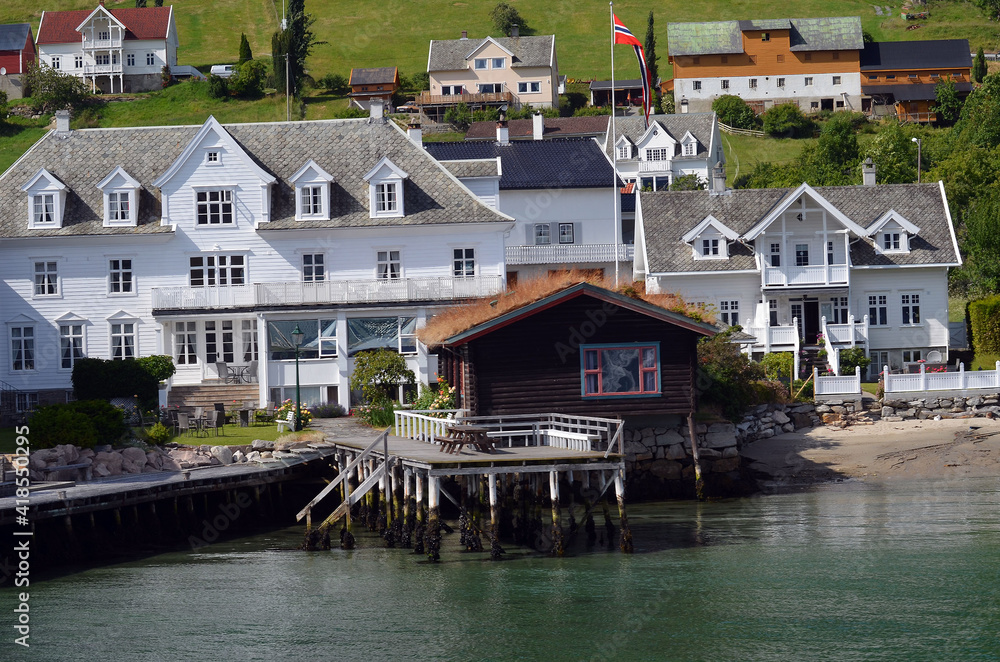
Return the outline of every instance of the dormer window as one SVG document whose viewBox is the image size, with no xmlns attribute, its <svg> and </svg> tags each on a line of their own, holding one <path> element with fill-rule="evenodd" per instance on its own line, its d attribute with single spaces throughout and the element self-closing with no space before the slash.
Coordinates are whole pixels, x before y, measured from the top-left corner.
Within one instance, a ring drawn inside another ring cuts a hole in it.
<svg viewBox="0 0 1000 662">
<path fill-rule="evenodd" d="M 702 257 L 717 257 L 720 255 L 719 244 L 719 239 L 712 238 L 714 239 L 703 239 L 702 244 L 701 253 Z"/>
<path fill-rule="evenodd" d="M 221 165 L 220 152 L 217 150 L 211 150 L 206 152 L 206 163 L 210 165 Z"/>
<path fill-rule="evenodd" d="M 891 209 L 868 228 L 867 233 L 872 239 L 876 252 L 881 254 L 896 253 L 908 253 L 910 249 L 909 243 L 910 237 L 915 236 L 919 233 L 919 228 Z"/>
<path fill-rule="evenodd" d="M 728 259 L 728 242 L 738 240 L 738 234 L 710 215 L 682 237 L 682 241 L 692 246 L 694 260 L 707 260 L 714 259 L 723 260 Z"/>
<path fill-rule="evenodd" d="M 296 196 L 296 220 L 316 219 L 321 220 L 330 220 L 330 184 L 334 178 L 311 159 L 289 179 L 291 183 L 295 188 Z"/>
<path fill-rule="evenodd" d="M 687 142 L 683 144 L 683 156 L 694 156 L 696 152 L 696 144 L 693 142 Z"/>
<path fill-rule="evenodd" d="M 404 202 L 404 180 L 408 178 L 408 174 L 393 164 L 387 157 L 383 157 L 379 162 L 364 178 L 369 183 L 370 191 L 370 214 L 371 218 L 382 217 L 401 217 L 405 215 Z"/>
<path fill-rule="evenodd" d="M 883 233 L 883 243 L 882 241 L 883 250 L 887 252 L 892 251 L 900 251 L 900 233 L 896 232 L 894 233 Z"/>
<path fill-rule="evenodd" d="M 43 167 L 20 189 L 28 195 L 28 229 L 45 229 L 62 227 L 62 218 L 65 205 L 66 186 Z"/>
<path fill-rule="evenodd" d="M 137 219 L 138 195 L 141 187 L 140 183 L 119 166 L 100 182 L 96 186 L 103 192 L 104 204 L 104 220 L 103 225 L 107 227 L 122 226 L 135 226 Z"/>
<path fill-rule="evenodd" d="M 631 146 L 627 143 L 622 143 L 618 148 L 618 153 L 617 155 L 619 159 L 625 159 L 623 160 L 631 159 Z"/>
</svg>

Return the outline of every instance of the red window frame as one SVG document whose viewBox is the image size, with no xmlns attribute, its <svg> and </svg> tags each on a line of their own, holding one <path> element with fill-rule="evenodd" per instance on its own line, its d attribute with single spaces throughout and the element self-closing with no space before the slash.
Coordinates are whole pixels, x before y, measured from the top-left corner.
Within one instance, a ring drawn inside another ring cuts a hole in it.
<svg viewBox="0 0 1000 662">
<path fill-rule="evenodd" d="M 661 391 L 659 343 L 635 344 L 595 345 L 585 345 L 581 347 L 582 395 L 587 398 L 604 397 L 629 397 L 659 395 Z M 638 350 L 639 374 L 639 390 L 633 391 L 604 392 L 603 377 L 604 352 L 615 349 Z M 646 389 L 646 377 L 649 373 L 653 375 L 653 390 Z M 647 351 L 651 351 L 653 357 L 652 366 L 647 366 L 644 360 Z M 592 380 L 596 380 L 596 390 L 591 389 L 587 386 Z M 591 365 L 587 359 L 592 356 L 596 356 L 596 361 Z"/>
</svg>

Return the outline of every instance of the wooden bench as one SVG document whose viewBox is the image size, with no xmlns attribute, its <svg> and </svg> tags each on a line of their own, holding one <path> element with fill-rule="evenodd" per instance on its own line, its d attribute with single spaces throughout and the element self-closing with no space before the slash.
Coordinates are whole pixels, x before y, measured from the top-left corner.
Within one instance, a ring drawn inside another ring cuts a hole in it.
<svg viewBox="0 0 1000 662">
<path fill-rule="evenodd" d="M 600 441 L 601 437 L 599 435 L 573 432 L 549 428 L 540 431 L 546 438 L 550 447 L 567 449 L 586 452 L 590 452 L 594 450 L 594 444 Z"/>
</svg>

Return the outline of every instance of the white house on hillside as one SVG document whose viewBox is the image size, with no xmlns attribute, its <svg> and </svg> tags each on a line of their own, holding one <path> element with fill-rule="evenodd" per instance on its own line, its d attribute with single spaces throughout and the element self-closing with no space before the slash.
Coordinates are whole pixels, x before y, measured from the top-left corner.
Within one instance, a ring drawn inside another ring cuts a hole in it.
<svg viewBox="0 0 1000 662">
<path fill-rule="evenodd" d="M 93 10 L 43 12 L 36 40 L 40 60 L 53 69 L 85 79 L 93 89 L 108 93 L 149 91 L 161 88 L 161 74 L 164 66 L 174 67 L 177 63 L 178 38 L 172 7 L 119 8 L 109 9 L 102 2 Z"/>
<path fill-rule="evenodd" d="M 654 291 L 677 292 L 691 302 L 713 306 L 721 323 L 741 325 L 758 340 L 752 352 L 793 351 L 797 354 L 803 345 L 818 345 L 827 350 L 833 368 L 838 366 L 837 349 L 862 346 L 872 360 L 872 378 L 885 364 L 897 370 L 937 352 L 946 360 L 949 342 L 947 284 L 947 269 L 962 264 L 942 183 L 875 185 L 874 168 L 865 168 L 866 185 L 835 187 L 724 190 L 724 172 L 714 173 L 712 191 L 639 193 L 634 275 Z"/>
<path fill-rule="evenodd" d="M 300 365 L 303 402 L 352 404 L 348 383 L 357 351 L 384 346 L 401 352 L 422 382 L 435 379 L 436 363 L 413 333 L 435 309 L 454 301 L 499 292 L 504 279 L 504 236 L 514 225 L 511 218 L 481 203 L 434 159 L 383 118 L 304 122 L 221 125 L 211 117 L 201 126 L 69 130 L 68 115 L 0 177 L 0 301 L 6 341 L 0 344 L 1 381 L 16 391 L 20 408 L 67 399 L 74 362 L 82 357 L 122 359 L 153 354 L 171 354 L 178 371 L 171 381 L 172 393 L 200 386 L 240 382 L 263 402 L 294 398 L 295 366 L 291 332 L 297 325 L 304 335 Z"/>
</svg>

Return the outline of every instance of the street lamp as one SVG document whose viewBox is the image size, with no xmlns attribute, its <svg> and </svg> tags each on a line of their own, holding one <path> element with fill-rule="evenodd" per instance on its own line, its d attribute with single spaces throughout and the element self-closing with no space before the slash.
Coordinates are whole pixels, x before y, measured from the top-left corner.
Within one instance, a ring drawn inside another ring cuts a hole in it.
<svg viewBox="0 0 1000 662">
<path fill-rule="evenodd" d="M 300 329 L 297 323 L 291 334 L 295 349 L 295 371 L 296 393 L 296 406 L 295 431 L 301 430 L 301 414 L 300 410 L 301 406 L 300 391 L 299 366 L 299 361 L 300 347 L 304 337 L 304 333 Z"/>
<path fill-rule="evenodd" d="M 921 183 L 921 139 L 914 137 L 910 141 L 917 144 L 918 150 L 918 175 L 917 184 Z"/>
</svg>

